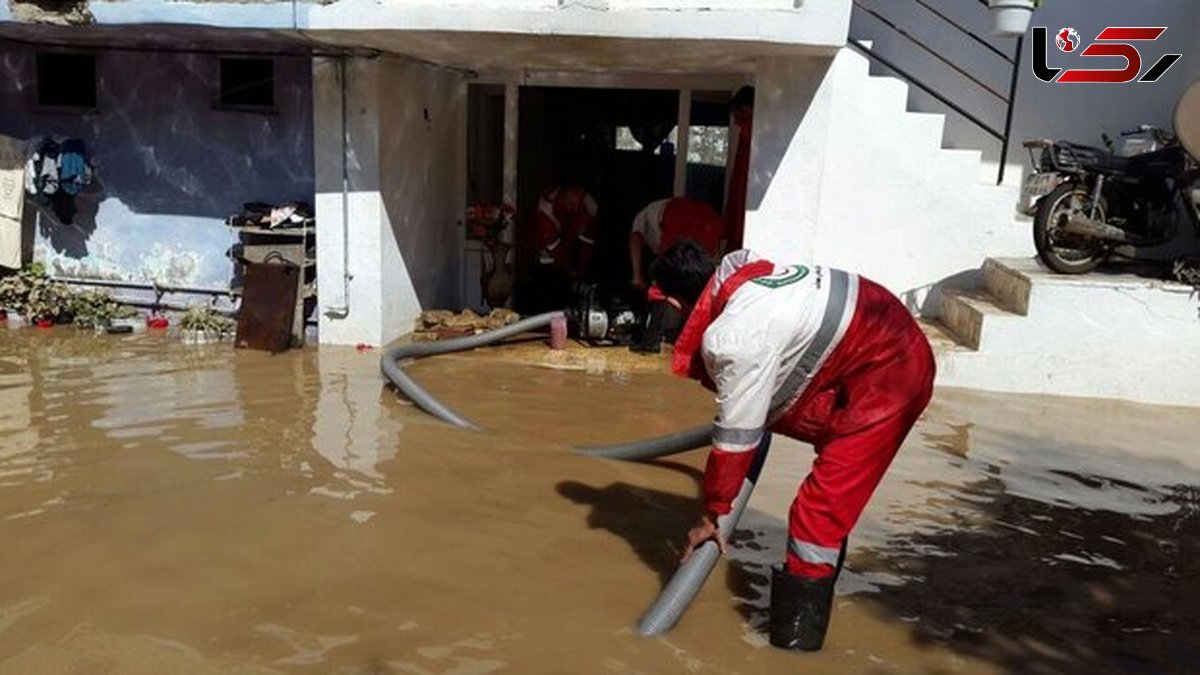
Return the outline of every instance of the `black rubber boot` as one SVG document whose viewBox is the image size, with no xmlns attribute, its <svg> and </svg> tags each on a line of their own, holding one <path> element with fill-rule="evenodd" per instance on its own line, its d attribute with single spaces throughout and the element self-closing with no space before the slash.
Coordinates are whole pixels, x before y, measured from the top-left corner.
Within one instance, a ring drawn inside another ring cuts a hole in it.
<svg viewBox="0 0 1200 675">
<path fill-rule="evenodd" d="M 813 580 L 789 574 L 784 565 L 773 567 L 770 609 L 769 642 L 775 647 L 804 651 L 817 651 L 822 648 L 830 619 L 836 574 L 822 579 Z"/>
</svg>

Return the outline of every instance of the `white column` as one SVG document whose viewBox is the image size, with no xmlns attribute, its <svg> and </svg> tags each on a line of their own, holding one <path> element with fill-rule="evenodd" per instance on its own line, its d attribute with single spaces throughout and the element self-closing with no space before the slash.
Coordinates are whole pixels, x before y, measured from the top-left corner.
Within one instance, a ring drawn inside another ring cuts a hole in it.
<svg viewBox="0 0 1200 675">
<path fill-rule="evenodd" d="M 688 155 L 690 138 L 690 117 L 692 97 L 692 91 L 688 88 L 679 90 L 678 105 L 676 156 L 674 179 L 674 196 L 678 197 L 686 195 Z"/>
<path fill-rule="evenodd" d="M 342 79 L 342 68 L 337 59 L 314 60 L 314 163 L 316 174 L 316 231 L 318 266 L 319 331 L 321 344 L 381 343 L 381 261 L 380 256 L 382 211 L 379 190 L 379 81 L 378 62 L 347 58 Z"/>
<path fill-rule="evenodd" d="M 820 206 L 827 157 L 838 150 L 827 148 L 833 98 L 831 78 L 826 78 L 833 59 L 799 57 L 762 59 L 758 65 L 751 151 L 744 245 L 767 255 L 789 260 L 810 260 L 817 247 Z M 862 199 L 862 195 L 844 197 Z M 842 147 L 843 152 L 854 152 Z"/>
</svg>

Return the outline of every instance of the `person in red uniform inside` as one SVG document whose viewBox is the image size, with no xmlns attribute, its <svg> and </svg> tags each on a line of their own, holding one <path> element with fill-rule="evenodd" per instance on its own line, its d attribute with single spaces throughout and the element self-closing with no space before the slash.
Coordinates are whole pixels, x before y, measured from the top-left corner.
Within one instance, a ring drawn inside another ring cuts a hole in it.
<svg viewBox="0 0 1200 675">
<path fill-rule="evenodd" d="M 704 515 L 688 533 L 687 554 L 706 541 L 719 539 L 716 519 L 727 514 L 767 433 L 775 432 L 812 444 L 817 454 L 810 473 L 801 484 L 789 514 L 786 564 L 773 569 L 770 614 L 770 643 L 786 649 L 820 650 L 830 618 L 834 584 L 844 557 L 847 537 L 901 445 L 931 398 L 936 365 L 927 339 L 904 305 L 884 288 L 865 278 L 835 269 L 775 263 L 744 249 L 728 254 L 716 269 L 704 248 L 686 240 L 664 252 L 652 267 L 652 277 L 661 290 L 691 310 L 674 348 L 673 372 L 698 380 L 716 393 L 717 409 L 713 441 L 702 484 Z"/>
<path fill-rule="evenodd" d="M 724 224 L 723 219 L 712 206 L 705 202 L 685 197 L 677 197 L 654 201 L 641 210 L 635 217 L 629 238 L 629 251 L 632 267 L 631 285 L 638 291 L 645 290 L 646 262 L 681 240 L 688 239 L 698 242 L 712 257 L 718 255 Z M 646 324 L 640 340 L 629 348 L 634 352 L 657 353 L 664 338 L 670 342 L 681 326 L 683 317 L 678 303 L 664 295 L 657 287 L 652 286 L 646 295 L 649 302 Z"/>
<path fill-rule="evenodd" d="M 534 239 L 537 250 L 537 265 L 535 275 L 535 286 L 539 299 L 539 311 L 560 309 L 566 304 L 570 281 L 586 277 L 593 255 L 598 209 L 596 200 L 580 186 L 572 184 L 554 188 L 545 192 L 539 201 L 533 216 Z"/>
<path fill-rule="evenodd" d="M 736 92 L 730 103 L 731 124 L 735 127 L 737 132 L 733 164 L 727 184 L 725 205 L 726 239 L 723 251 L 732 251 L 742 249 L 748 185 L 755 91 L 754 87 L 744 86 Z"/>
</svg>

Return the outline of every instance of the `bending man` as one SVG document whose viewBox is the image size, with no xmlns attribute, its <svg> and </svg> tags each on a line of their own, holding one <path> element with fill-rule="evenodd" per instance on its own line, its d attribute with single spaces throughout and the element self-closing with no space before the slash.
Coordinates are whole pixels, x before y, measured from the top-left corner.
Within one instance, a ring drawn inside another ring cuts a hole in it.
<svg viewBox="0 0 1200 675">
<path fill-rule="evenodd" d="M 903 441 L 930 399 L 936 367 L 927 339 L 902 303 L 885 289 L 865 278 L 830 268 L 775 264 L 745 249 L 728 254 L 715 270 L 706 250 L 687 240 L 664 252 L 651 271 L 657 285 L 691 312 L 675 346 L 672 368 L 678 374 L 696 379 L 717 393 L 716 427 L 703 481 L 704 515 L 688 535 L 688 552 L 717 535 L 716 518 L 729 512 L 766 430 L 814 444 L 817 456 L 810 474 L 800 485 L 789 514 L 786 565 L 773 569 L 770 616 L 770 643 L 780 648 L 820 650 L 830 618 L 834 584 L 844 555 L 846 539 Z"/>
</svg>

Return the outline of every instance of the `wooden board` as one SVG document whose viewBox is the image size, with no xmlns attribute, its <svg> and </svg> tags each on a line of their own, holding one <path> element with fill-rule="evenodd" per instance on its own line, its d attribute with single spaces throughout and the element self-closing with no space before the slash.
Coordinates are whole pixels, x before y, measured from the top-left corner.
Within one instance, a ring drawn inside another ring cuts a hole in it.
<svg viewBox="0 0 1200 675">
<path fill-rule="evenodd" d="M 292 330 L 296 307 L 299 267 L 285 262 L 256 263 L 248 261 L 245 266 L 245 288 L 238 316 L 238 324 L 235 344 L 239 347 L 276 352 L 281 352 L 291 348 L 293 341 Z"/>
<path fill-rule="evenodd" d="M 297 275 L 297 304 L 293 319 L 292 335 L 294 347 L 304 345 L 305 317 L 304 307 L 307 289 L 315 282 L 315 267 L 306 258 L 305 243 L 297 239 L 293 242 L 285 242 L 279 239 L 265 242 L 248 241 L 253 237 L 246 237 L 241 246 L 240 260 L 259 263 L 271 260 L 278 263 L 280 256 L 283 260 L 296 265 L 305 264 L 306 276 Z"/>
</svg>

